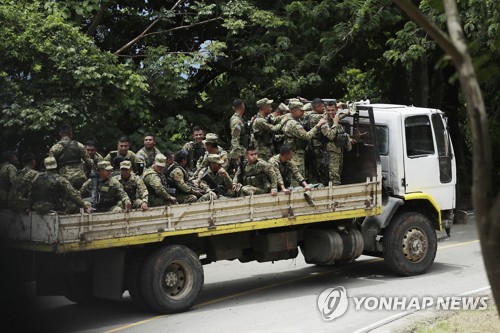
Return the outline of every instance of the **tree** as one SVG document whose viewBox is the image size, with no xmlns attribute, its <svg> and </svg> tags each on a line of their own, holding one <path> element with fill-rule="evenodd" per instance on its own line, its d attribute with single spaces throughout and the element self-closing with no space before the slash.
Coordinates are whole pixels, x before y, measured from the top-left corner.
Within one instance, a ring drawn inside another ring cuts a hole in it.
<svg viewBox="0 0 500 333">
<path fill-rule="evenodd" d="M 492 169 L 491 146 L 489 135 L 488 120 L 480 87 L 468 49 L 457 6 L 454 0 L 444 0 L 444 4 L 449 35 L 448 36 L 425 17 L 409 0 L 394 0 L 397 5 L 428 33 L 451 58 L 457 69 L 462 89 L 467 105 L 467 110 L 471 125 L 474 151 L 473 156 L 474 160 L 472 196 L 476 219 L 484 261 L 496 304 L 500 304 L 500 258 L 498 254 L 500 250 L 500 191 L 493 194 L 492 185 Z"/>
</svg>

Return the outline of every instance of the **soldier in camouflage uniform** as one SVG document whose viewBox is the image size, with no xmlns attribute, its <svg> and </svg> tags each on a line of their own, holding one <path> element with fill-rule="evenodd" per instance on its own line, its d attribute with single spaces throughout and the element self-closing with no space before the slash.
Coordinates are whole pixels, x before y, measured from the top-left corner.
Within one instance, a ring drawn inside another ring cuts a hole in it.
<svg viewBox="0 0 500 333">
<path fill-rule="evenodd" d="M 194 174 L 197 168 L 197 164 L 200 158 L 205 154 L 206 150 L 205 145 L 203 141 L 205 139 L 205 135 L 203 130 L 200 126 L 195 126 L 192 133 L 193 141 L 188 142 L 184 145 L 182 149 L 188 152 L 188 161 L 186 165 L 186 169 L 190 175 Z"/>
<path fill-rule="evenodd" d="M 89 157 L 93 163 L 91 172 L 92 171 L 97 171 L 97 163 L 103 160 L 103 156 L 97 152 L 96 147 L 96 142 L 92 140 L 88 140 L 90 141 L 87 141 L 85 146 L 87 153 Z M 90 177 L 90 171 L 87 176 Z"/>
<path fill-rule="evenodd" d="M 58 171 L 60 175 L 68 179 L 74 188 L 79 189 L 87 179 L 86 175 L 92 168 L 93 164 L 86 150 L 84 145 L 77 141 L 72 139 L 73 135 L 72 127 L 68 124 L 63 124 L 60 130 L 60 141 L 58 142 L 50 148 L 48 155 L 55 158 L 59 169 Z"/>
<path fill-rule="evenodd" d="M 257 101 L 257 105 L 259 109 L 257 114 L 251 123 L 251 145 L 257 148 L 259 156 L 259 158 L 266 161 L 273 156 L 274 152 L 273 139 L 274 141 L 274 134 L 280 130 L 281 128 L 280 124 L 273 126 L 272 119 L 269 117 L 272 110 L 272 100 L 264 98 Z"/>
<path fill-rule="evenodd" d="M 200 188 L 207 192 L 211 191 L 215 193 L 219 199 L 229 197 L 236 197 L 236 189 L 237 187 L 232 181 L 224 167 L 222 165 L 226 162 L 220 158 L 220 155 L 216 154 L 209 154 L 207 157 L 208 166 L 201 170 L 199 175 L 198 182 L 200 184 Z"/>
<path fill-rule="evenodd" d="M 167 180 L 164 173 L 166 165 L 167 159 L 165 155 L 161 154 L 157 154 L 155 158 L 153 165 L 144 172 L 141 177 L 148 190 L 148 203 L 150 207 L 155 207 L 178 203 L 177 202 L 176 198 L 171 195 L 167 192 Z"/>
<path fill-rule="evenodd" d="M 258 159 L 258 152 L 254 147 L 250 147 L 247 149 L 246 158 L 247 160 L 244 164 L 243 168 L 239 168 L 234 177 L 233 183 L 239 183 L 243 185 L 240 191 L 240 196 L 243 196 L 252 194 L 259 194 L 270 193 L 274 196 L 277 195 L 278 178 L 274 169 L 268 162 Z"/>
<path fill-rule="evenodd" d="M 331 127 L 326 124 L 322 125 L 321 131 L 328 140 L 326 146 L 328 157 L 329 181 L 331 181 L 333 185 L 337 185 L 341 184 L 341 177 L 343 162 L 343 153 L 344 149 L 348 151 L 352 150 L 352 143 L 354 142 L 344 130 L 343 126 L 339 123 L 339 119 L 343 116 L 338 114 L 336 105 L 328 105 L 327 110 L 328 116 L 333 120 L 333 124 Z"/>
<path fill-rule="evenodd" d="M 323 183 L 323 180 L 327 179 L 328 173 L 326 162 L 326 142 L 327 140 L 319 130 L 311 140 L 305 151 L 305 168 L 306 176 L 310 183 Z M 324 101 L 316 97 L 311 104 L 312 110 L 306 113 L 302 122 L 306 130 L 310 129 L 317 125 L 322 118 L 326 118 L 325 107 Z"/>
<path fill-rule="evenodd" d="M 129 198 L 132 203 L 132 208 L 137 209 L 141 209 L 144 211 L 149 209 L 148 204 L 148 191 L 146 186 L 143 181 L 139 176 L 132 173 L 130 161 L 123 161 L 120 165 L 120 175 L 115 176 L 115 179 L 119 181 Z"/>
<path fill-rule="evenodd" d="M 195 186 L 189 178 L 187 172 L 184 168 L 187 162 L 187 152 L 183 151 L 178 151 L 180 152 L 176 152 L 174 159 L 175 161 L 169 168 L 167 172 L 167 180 L 170 186 L 176 189 L 175 196 L 179 203 L 189 203 L 199 201 L 197 200 L 203 196 L 203 191 Z"/>
<path fill-rule="evenodd" d="M 309 141 L 315 136 L 321 126 L 327 122 L 325 118 L 320 119 L 318 123 L 307 132 L 299 120 L 304 116 L 303 104 L 300 102 L 294 101 L 289 104 L 290 109 L 291 119 L 288 119 L 284 125 L 284 133 L 285 137 L 284 144 L 290 147 L 294 151 L 293 160 L 302 175 L 305 174 L 304 162 L 305 150 Z"/>
<path fill-rule="evenodd" d="M 278 185 L 282 190 L 286 194 L 290 193 L 289 189 L 291 186 L 293 180 L 298 184 L 299 184 L 308 192 L 311 188 L 300 173 L 296 165 L 292 160 L 293 156 L 293 151 L 289 146 L 283 145 L 280 149 L 280 153 L 272 157 L 268 162 L 273 166 L 278 177 Z"/>
<path fill-rule="evenodd" d="M 31 189 L 29 196 L 29 202 L 30 208 L 42 216 L 52 211 L 67 213 L 76 213 L 76 208 L 83 208 L 87 213 L 91 212 L 90 204 L 86 203 L 82 198 L 80 194 L 71 184 L 67 179 L 58 174 L 57 169 L 57 163 L 54 157 L 47 157 L 44 161 L 46 171 L 39 174 L 33 183 Z M 70 201 L 73 205 L 69 206 Z"/>
<path fill-rule="evenodd" d="M 237 168 L 243 164 L 244 157 L 248 146 L 250 142 L 250 135 L 249 131 L 248 124 L 243 118 L 246 109 L 244 101 L 240 99 L 233 100 L 233 107 L 234 113 L 230 120 L 231 146 L 229 154 L 230 160 L 229 173 L 234 174 Z"/>
<path fill-rule="evenodd" d="M 202 157 L 198 159 L 196 170 L 194 171 L 192 179 L 196 180 L 200 173 L 200 171 L 208 166 L 208 154 L 218 154 L 223 162 L 222 168 L 228 169 L 229 163 L 229 156 L 228 152 L 218 145 L 218 136 L 214 133 L 207 133 L 205 140 L 203 140 L 204 146 L 205 144 L 206 151 Z"/>
<path fill-rule="evenodd" d="M 8 199 L 9 193 L 11 186 L 15 179 L 18 170 L 17 169 L 18 159 L 16 153 L 13 151 L 5 151 L 2 155 L 2 163 L 0 166 L 0 209 L 8 209 Z"/>
<path fill-rule="evenodd" d="M 10 189 L 8 201 L 9 201 L 9 208 L 14 211 L 20 213 L 27 213 L 29 210 L 29 194 L 31 190 L 32 185 L 39 173 L 35 169 L 36 164 L 36 160 L 34 154 L 30 153 L 25 153 L 22 157 L 21 161 L 24 166 L 24 168 L 18 171 L 13 183 Z"/>
<path fill-rule="evenodd" d="M 151 133 L 146 133 L 143 140 L 144 146 L 140 150 L 136 152 L 137 157 L 142 161 L 142 167 L 139 167 L 138 175 L 141 175 L 144 171 L 146 169 L 152 166 L 154 162 L 156 155 L 161 153 L 159 149 L 155 147 L 156 145 L 156 141 L 155 136 Z"/>
<path fill-rule="evenodd" d="M 136 154 L 129 150 L 130 148 L 130 143 L 128 137 L 122 136 L 118 141 L 117 150 L 112 151 L 105 156 L 104 160 L 110 162 L 111 165 L 114 161 L 115 157 L 120 156 L 127 160 L 131 162 L 132 167 L 133 171 L 137 174 L 141 171 L 139 166 L 142 164 L 142 160 L 139 159 Z M 121 161 L 117 163 L 119 164 Z"/>
<path fill-rule="evenodd" d="M 120 212 L 124 209 L 128 211 L 131 209 L 131 201 L 119 181 L 111 177 L 111 175 L 113 168 L 108 161 L 102 161 L 98 163 L 98 169 L 99 177 L 97 183 L 97 202 L 92 203 L 94 208 L 97 212 Z M 88 179 L 83 185 L 79 192 L 83 197 L 88 198 L 92 196 L 93 186 L 92 179 Z"/>
</svg>

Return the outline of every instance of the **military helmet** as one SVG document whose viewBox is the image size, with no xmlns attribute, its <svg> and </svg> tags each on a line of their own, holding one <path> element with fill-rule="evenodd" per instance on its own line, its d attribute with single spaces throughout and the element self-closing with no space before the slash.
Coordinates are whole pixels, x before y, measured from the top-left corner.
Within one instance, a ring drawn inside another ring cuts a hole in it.
<svg viewBox="0 0 500 333">
<path fill-rule="evenodd" d="M 57 169 L 57 163 L 55 158 L 53 157 L 48 157 L 44 159 L 44 164 L 46 169 L 49 170 Z"/>
</svg>

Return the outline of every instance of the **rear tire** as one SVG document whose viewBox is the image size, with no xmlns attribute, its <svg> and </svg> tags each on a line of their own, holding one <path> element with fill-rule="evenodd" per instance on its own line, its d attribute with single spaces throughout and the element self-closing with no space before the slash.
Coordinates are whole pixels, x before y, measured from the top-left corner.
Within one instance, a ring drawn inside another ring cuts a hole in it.
<svg viewBox="0 0 500 333">
<path fill-rule="evenodd" d="M 409 276 L 421 274 L 428 270 L 433 263 L 437 252 L 437 238 L 436 233 L 429 220 L 425 215 L 414 212 L 407 212 L 396 216 L 389 226 L 385 229 L 383 238 L 384 248 L 384 256 L 385 262 L 390 269 L 397 274 L 405 276 Z"/>
<path fill-rule="evenodd" d="M 162 313 L 173 313 L 182 312 L 188 310 L 196 300 L 202 289 L 204 281 L 204 275 L 201 263 L 197 255 L 190 249 L 185 246 L 179 245 L 169 245 L 154 252 L 148 257 L 143 266 L 140 278 L 140 290 L 146 304 L 155 311 Z"/>
</svg>

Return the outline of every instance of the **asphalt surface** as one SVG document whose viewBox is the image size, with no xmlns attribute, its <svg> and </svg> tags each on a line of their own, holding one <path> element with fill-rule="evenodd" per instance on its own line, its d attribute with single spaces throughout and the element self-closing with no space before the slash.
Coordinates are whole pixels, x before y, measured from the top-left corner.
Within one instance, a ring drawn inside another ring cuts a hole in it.
<svg viewBox="0 0 500 333">
<path fill-rule="evenodd" d="M 445 233 L 437 233 L 440 240 L 435 261 L 430 270 L 421 276 L 403 277 L 392 274 L 380 258 L 363 256 L 351 263 L 328 266 L 317 266 L 306 264 L 301 254 L 296 259 L 271 263 L 241 263 L 237 261 L 224 261 L 205 265 L 205 285 L 198 301 L 190 311 L 179 314 L 157 316 L 138 309 L 125 292 L 123 301 L 91 306 L 74 304 L 63 297 L 35 297 L 28 286 L 32 308 L 26 309 L 26 320 L 42 331 L 59 332 L 280 332 L 388 332 L 419 319 L 427 310 L 413 311 L 355 308 L 355 301 L 364 298 L 378 299 L 389 296 L 401 298 L 422 297 L 433 298 L 462 295 L 481 295 L 488 292 L 489 285 L 483 263 L 476 228 L 472 218 L 466 224 L 454 225 L 450 239 L 446 238 Z M 317 304 L 319 296 L 324 290 L 341 286 L 346 290 L 349 306 L 343 315 L 330 321 L 324 320 Z"/>
</svg>

